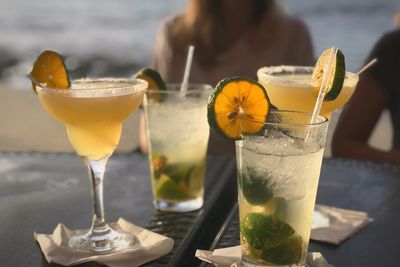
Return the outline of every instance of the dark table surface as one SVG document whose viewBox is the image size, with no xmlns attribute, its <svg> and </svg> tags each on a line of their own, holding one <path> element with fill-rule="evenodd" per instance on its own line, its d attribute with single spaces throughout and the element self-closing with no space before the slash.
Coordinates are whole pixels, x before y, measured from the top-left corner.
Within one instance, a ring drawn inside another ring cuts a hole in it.
<svg viewBox="0 0 400 267">
<path fill-rule="evenodd" d="M 61 222 L 71 229 L 88 228 L 91 222 L 92 210 L 87 173 L 79 157 L 73 154 L 35 153 L 0 153 L 0 266 L 12 267 L 39 266 L 60 266 L 47 263 L 33 237 L 34 232 L 43 233 L 51 233 L 56 225 Z M 235 202 L 235 167 L 233 158 L 209 157 L 207 163 L 205 203 L 203 208 L 197 211 L 181 214 L 155 211 L 152 201 L 147 157 L 137 153 L 113 155 L 108 164 L 104 183 L 106 220 L 110 222 L 122 217 L 140 226 L 170 237 L 175 240 L 173 252 L 145 266 L 195 266 L 201 264 L 194 256 L 196 248 L 208 248 Z M 87 263 L 80 266 L 100 266 L 94 263 Z M 214 223 L 205 227 L 210 221 Z"/>
<path fill-rule="evenodd" d="M 378 164 L 370 162 L 339 159 L 324 159 L 321 172 L 317 198 L 317 203 L 334 206 L 342 208 L 358 210 L 367 212 L 374 221 L 353 236 L 337 246 L 311 241 L 309 247 L 309 251 L 321 252 L 329 263 L 337 267 L 361 267 L 400 266 L 399 258 L 400 248 L 400 165 Z M 216 237 L 210 249 L 239 245 L 239 229 L 237 205 L 232 210 L 225 223 Z"/>
<path fill-rule="evenodd" d="M 91 200 L 89 192 L 89 183 L 86 171 L 78 157 L 72 154 L 32 153 L 0 153 L 0 266 L 59 266 L 46 262 L 33 236 L 33 232 L 50 233 L 60 221 L 70 228 L 85 228 L 89 226 L 91 218 Z M 239 239 L 236 203 L 236 188 L 235 167 L 233 158 L 209 157 L 207 162 L 206 193 L 204 207 L 198 211 L 182 214 L 159 212 L 153 209 L 149 178 L 147 158 L 139 153 L 113 155 L 109 161 L 105 181 L 105 208 L 107 221 L 114 221 L 119 217 L 123 217 L 138 225 L 173 238 L 175 242 L 173 252 L 145 266 L 196 266 L 201 263 L 193 256 L 196 248 L 205 249 L 238 245 Z M 375 220 L 341 245 L 335 246 L 311 241 L 309 250 L 322 252 L 329 262 L 337 267 L 398 266 L 398 254 L 400 250 L 400 166 L 339 159 L 325 159 L 323 163 L 317 199 L 318 203 L 344 208 L 365 211 Z M 100 266 L 93 263 L 88 263 L 80 266 Z"/>
</svg>

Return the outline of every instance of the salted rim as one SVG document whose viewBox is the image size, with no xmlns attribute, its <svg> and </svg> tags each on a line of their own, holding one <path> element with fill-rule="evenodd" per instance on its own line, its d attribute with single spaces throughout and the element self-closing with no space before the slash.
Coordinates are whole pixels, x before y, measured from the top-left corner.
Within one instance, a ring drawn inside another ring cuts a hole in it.
<svg viewBox="0 0 400 267">
<path fill-rule="evenodd" d="M 329 122 L 329 121 L 325 116 L 319 115 L 318 116 L 318 121 L 314 123 L 285 123 L 269 122 L 267 121 L 263 122 L 257 121 L 253 121 L 253 122 L 265 125 L 280 126 L 289 127 L 287 126 L 292 126 L 296 127 L 301 126 L 312 127 L 324 124 Z M 283 113 L 287 114 L 292 113 L 307 115 L 307 118 L 311 118 L 312 113 L 308 112 L 289 110 L 270 110 L 269 115 L 268 113 L 268 118 L 270 118 L 271 114 L 276 114 Z"/>
<path fill-rule="evenodd" d="M 208 84 L 198 83 L 191 83 L 188 85 L 188 89 L 185 93 L 186 96 L 186 94 L 190 94 L 197 93 L 207 91 L 211 92 L 214 88 L 212 86 Z M 166 86 L 167 90 L 147 90 L 146 93 L 153 94 L 174 94 L 181 93 L 180 90 L 181 84 L 179 83 L 169 83 L 171 84 L 166 84 Z"/>
<path fill-rule="evenodd" d="M 71 81 L 71 88 L 66 89 L 54 88 L 47 87 L 47 84 L 39 83 L 30 77 L 36 85 L 36 89 L 38 93 L 45 94 L 56 94 L 61 96 L 72 97 L 103 97 L 114 96 L 138 93 L 143 92 L 147 89 L 148 83 L 141 79 L 130 79 L 108 78 L 91 79 L 87 78 L 79 79 Z"/>
<path fill-rule="evenodd" d="M 312 74 L 313 70 L 314 70 L 314 66 L 297 66 L 281 65 L 279 66 L 275 66 L 263 67 L 259 69 L 258 68 L 257 75 L 259 79 L 259 80 L 263 80 L 267 79 L 274 84 L 279 82 L 280 83 L 284 83 L 282 82 L 288 79 L 286 78 L 282 78 L 278 76 L 273 75 L 276 74 L 290 74 L 294 73 L 305 74 Z M 352 72 L 346 71 L 345 74 L 345 82 L 354 79 L 355 82 L 359 81 L 358 80 L 358 76 L 357 74 Z"/>
</svg>

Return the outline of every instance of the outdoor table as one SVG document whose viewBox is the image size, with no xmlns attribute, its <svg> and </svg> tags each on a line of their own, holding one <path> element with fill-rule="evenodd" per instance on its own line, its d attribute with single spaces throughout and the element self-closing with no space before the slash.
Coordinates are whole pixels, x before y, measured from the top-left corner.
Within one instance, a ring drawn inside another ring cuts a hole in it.
<svg viewBox="0 0 400 267">
<path fill-rule="evenodd" d="M 1 266 L 60 266 L 47 263 L 33 237 L 34 231 L 41 233 L 50 233 L 60 221 L 72 229 L 89 227 L 92 214 L 92 210 L 87 173 L 79 157 L 74 154 L 40 153 L 18 153 L 2 152 L 0 156 L 0 250 Z M 109 161 L 105 179 L 105 202 L 106 220 L 110 222 L 122 217 L 138 225 L 170 237 L 176 241 L 172 252 L 156 261 L 146 264 L 146 266 L 191 266 L 206 265 L 194 257 L 195 249 L 210 249 L 238 245 L 239 239 L 236 199 L 237 200 L 234 158 L 212 156 L 207 158 L 206 191 L 204 207 L 198 211 L 180 214 L 157 211 L 153 208 L 147 156 L 135 153 L 113 155 Z M 324 159 L 322 169 L 317 199 L 317 203 L 344 208 L 365 211 L 375 220 L 341 245 L 335 246 L 312 241 L 308 250 L 322 252 L 329 262 L 337 267 L 398 266 L 397 255 L 399 251 L 400 229 L 400 166 L 342 159 Z M 100 266 L 94 263 L 87 263 L 79 266 Z"/>
<path fill-rule="evenodd" d="M 45 266 L 61 266 L 56 264 L 48 264 L 34 238 L 34 232 L 43 233 L 51 233 L 58 223 L 62 222 L 71 229 L 86 228 L 90 226 L 92 215 L 92 206 L 87 172 L 79 157 L 74 154 L 40 153 L 19 153 L 1 152 L 0 160 L 0 266 L 20 267 Z M 203 208 L 197 211 L 185 213 L 170 213 L 157 211 L 153 208 L 147 156 L 135 153 L 113 155 L 108 162 L 104 183 L 106 222 L 112 222 L 122 217 L 133 223 L 174 239 L 174 247 L 171 253 L 145 266 L 195 266 L 200 263 L 194 256 L 197 247 L 209 247 L 235 203 L 236 195 L 235 163 L 233 158 L 219 157 L 208 157 L 207 162 L 205 203 Z M 93 262 L 80 265 L 81 266 L 101 266 Z"/>
<path fill-rule="evenodd" d="M 364 161 L 337 159 L 324 159 L 322 166 L 317 198 L 317 203 L 348 209 L 363 211 L 367 212 L 373 219 L 371 223 L 338 246 L 319 242 L 311 241 L 309 247 L 309 251 L 322 253 L 329 263 L 337 267 L 357 267 L 400 266 L 399 258 L 400 244 L 400 165 L 382 164 Z M 215 239 L 209 250 L 226 247 L 239 245 L 239 229 L 237 205 L 235 205 Z M 204 262 L 201 266 L 208 266 Z"/>
</svg>

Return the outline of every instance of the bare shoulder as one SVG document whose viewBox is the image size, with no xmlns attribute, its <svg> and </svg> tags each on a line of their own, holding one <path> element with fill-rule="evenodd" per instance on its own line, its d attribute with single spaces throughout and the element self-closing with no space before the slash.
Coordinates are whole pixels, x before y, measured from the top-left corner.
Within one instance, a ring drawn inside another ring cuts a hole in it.
<svg viewBox="0 0 400 267">
<path fill-rule="evenodd" d="M 167 46 L 173 48 L 177 46 L 177 43 L 180 38 L 179 34 L 182 33 L 182 28 L 184 17 L 184 15 L 180 13 L 175 15 L 169 16 L 162 20 L 157 36 L 157 42 L 161 42 L 169 45 Z"/>
<path fill-rule="evenodd" d="M 171 34 L 172 31 L 173 33 L 175 28 L 176 29 L 182 22 L 183 18 L 183 14 L 176 14 L 167 17 L 162 20 L 160 26 L 160 32 L 167 35 Z"/>
</svg>

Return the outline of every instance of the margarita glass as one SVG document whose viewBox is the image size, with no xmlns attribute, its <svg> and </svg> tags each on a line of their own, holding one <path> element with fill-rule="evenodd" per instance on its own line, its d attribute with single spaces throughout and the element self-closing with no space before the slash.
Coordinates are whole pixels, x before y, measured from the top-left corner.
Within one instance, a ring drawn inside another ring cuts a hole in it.
<svg viewBox="0 0 400 267">
<path fill-rule="evenodd" d="M 325 117 L 319 116 L 315 123 L 310 124 L 311 114 L 294 111 L 271 111 L 262 131 L 256 134 L 242 134 L 242 140 L 236 142 L 236 149 L 238 176 L 238 195 L 240 226 L 240 238 L 243 266 L 305 266 L 307 250 L 310 234 L 311 225 L 325 143 L 328 122 Z"/>
<path fill-rule="evenodd" d="M 119 142 L 122 129 L 122 121 L 137 109 L 142 101 L 147 82 L 139 80 L 103 79 L 92 80 L 83 79 L 73 81 L 70 88 L 66 89 L 49 88 L 42 85 L 37 85 L 36 90 L 40 101 L 46 111 L 64 124 L 66 128 L 70 142 L 78 155 L 82 158 L 88 169 L 93 200 L 93 217 L 91 229 L 84 235 L 71 237 L 69 245 L 74 249 L 83 250 L 88 250 L 105 253 L 126 248 L 133 245 L 135 239 L 133 235 L 113 229 L 105 222 L 103 198 L 103 180 L 106 164 Z"/>
<path fill-rule="evenodd" d="M 147 138 L 149 146 L 149 158 L 152 187 L 155 207 L 160 210 L 179 212 L 186 212 L 201 208 L 203 204 L 205 170 L 206 166 L 206 156 L 209 133 L 209 127 L 207 121 L 207 109 L 206 104 L 212 87 L 205 84 L 189 84 L 187 92 L 181 93 L 179 84 L 168 84 L 166 90 L 148 90 L 145 95 L 144 104 Z"/>
<path fill-rule="evenodd" d="M 293 66 L 274 66 L 272 67 L 266 67 L 259 69 L 257 73 L 259 82 L 266 88 L 269 97 L 272 104 L 281 110 L 293 110 L 307 112 L 312 112 L 314 108 L 317 98 L 317 93 L 319 89 L 315 86 L 312 77 L 312 73 L 315 67 Z M 321 114 L 329 119 L 333 111 L 340 108 L 345 105 L 352 95 L 358 82 L 358 75 L 350 72 L 346 72 L 343 86 L 341 91 L 337 98 L 332 101 L 324 101 L 321 110 Z"/>
</svg>

